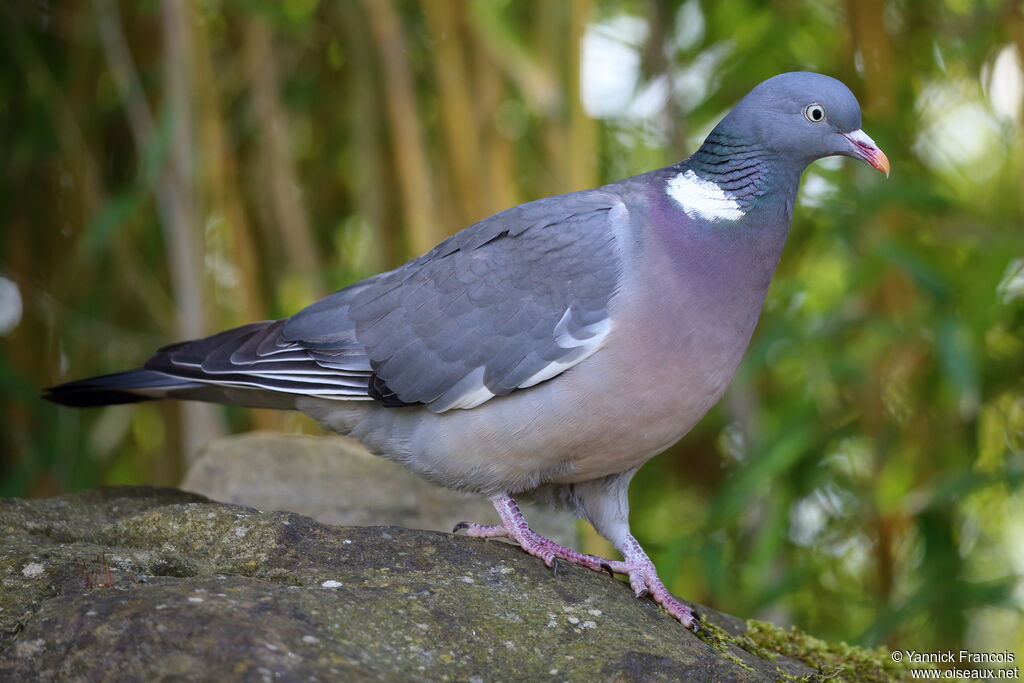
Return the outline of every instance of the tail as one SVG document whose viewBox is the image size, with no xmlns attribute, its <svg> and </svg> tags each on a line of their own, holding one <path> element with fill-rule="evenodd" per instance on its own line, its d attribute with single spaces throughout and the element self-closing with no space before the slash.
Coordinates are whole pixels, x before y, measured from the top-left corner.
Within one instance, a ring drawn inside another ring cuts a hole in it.
<svg viewBox="0 0 1024 683">
<path fill-rule="evenodd" d="M 57 404 L 73 407 L 87 407 L 131 403 L 163 398 L 171 391 L 186 389 L 197 386 L 194 382 L 155 371 L 143 369 L 138 369 L 79 380 L 43 389 L 43 398 Z"/>
<path fill-rule="evenodd" d="M 199 401 L 256 408 L 294 409 L 297 398 L 314 397 L 338 400 L 370 400 L 367 387 L 372 371 L 368 359 L 358 346 L 357 353 L 324 351 L 325 360 L 318 359 L 317 350 L 283 336 L 282 328 L 287 320 L 252 323 L 204 338 L 165 346 L 146 362 L 143 368 L 79 380 L 44 389 L 43 398 L 64 406 L 83 407 L 130 403 L 164 398 Z"/>
</svg>

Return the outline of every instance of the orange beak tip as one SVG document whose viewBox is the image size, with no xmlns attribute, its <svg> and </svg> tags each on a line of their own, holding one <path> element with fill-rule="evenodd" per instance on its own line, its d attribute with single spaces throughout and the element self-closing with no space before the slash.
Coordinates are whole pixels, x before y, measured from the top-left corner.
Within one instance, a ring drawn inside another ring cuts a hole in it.
<svg viewBox="0 0 1024 683">
<path fill-rule="evenodd" d="M 891 170 L 891 166 L 887 157 L 883 151 L 878 148 L 872 160 L 872 165 L 877 169 L 885 174 L 886 178 L 889 178 Z"/>
</svg>

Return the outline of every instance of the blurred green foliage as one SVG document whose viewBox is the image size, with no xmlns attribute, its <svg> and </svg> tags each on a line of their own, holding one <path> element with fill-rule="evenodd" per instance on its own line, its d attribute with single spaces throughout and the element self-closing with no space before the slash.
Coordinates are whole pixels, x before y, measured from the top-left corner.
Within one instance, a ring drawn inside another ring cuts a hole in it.
<svg viewBox="0 0 1024 683">
<path fill-rule="evenodd" d="M 792 233 L 748 356 L 726 399 L 685 440 L 640 471 L 631 490 L 634 529 L 677 594 L 738 614 L 796 623 L 822 637 L 908 649 L 1024 650 L 1024 384 L 1024 231 L 1021 57 L 1024 53 L 1024 14 L 1017 0 L 777 2 L 687 0 L 354 2 L 209 0 L 127 3 L 17 1 L 0 8 L 0 245 L 0 277 L 17 286 L 24 312 L 0 339 L 0 401 L 4 417 L 0 496 L 43 495 L 107 483 L 178 483 L 187 456 L 215 433 L 262 427 L 315 431 L 301 416 L 167 403 L 74 412 L 40 402 L 39 386 L 137 365 L 158 345 L 252 320 L 290 314 L 319 295 L 403 261 L 467 224 L 521 201 L 599 184 L 680 160 L 752 85 L 778 72 L 801 69 L 830 73 L 850 85 L 863 104 L 865 128 L 888 154 L 895 172 L 888 181 L 859 164 L 825 161 L 807 171 Z M 8 289 L 0 301 L 0 325 L 16 311 Z"/>
</svg>

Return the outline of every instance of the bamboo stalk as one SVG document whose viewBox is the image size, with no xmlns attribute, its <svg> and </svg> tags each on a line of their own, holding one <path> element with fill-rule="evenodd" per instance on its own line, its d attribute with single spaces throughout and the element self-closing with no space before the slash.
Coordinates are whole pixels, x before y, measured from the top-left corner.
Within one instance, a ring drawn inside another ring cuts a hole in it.
<svg viewBox="0 0 1024 683">
<path fill-rule="evenodd" d="M 486 216 L 479 187 L 480 175 L 480 160 L 478 154 L 478 127 L 470 99 L 471 89 L 464 57 L 464 38 L 458 18 L 465 13 L 465 3 L 461 0 L 454 0 L 447 2 L 427 2 L 422 6 L 434 43 L 436 54 L 433 63 L 439 86 L 438 97 L 446 150 L 445 161 L 450 170 L 453 198 L 454 222 L 460 226 L 467 225 Z"/>
<path fill-rule="evenodd" d="M 165 180 L 158 185 L 157 194 L 164 209 L 170 255 L 172 283 L 180 313 L 178 317 L 179 331 L 187 340 L 205 334 L 204 309 L 202 301 L 201 231 L 197 230 L 198 220 L 195 185 L 195 142 L 191 96 L 192 88 L 192 19 L 189 5 L 173 0 L 163 0 L 161 4 L 164 46 L 163 68 L 168 110 L 171 118 L 169 159 Z M 182 427 L 182 451 L 186 460 L 191 460 L 214 437 L 224 432 L 217 409 L 210 405 L 188 402 L 181 405 Z"/>
<path fill-rule="evenodd" d="M 384 189 L 387 185 L 383 160 L 386 154 L 381 121 L 385 118 L 376 78 L 375 65 L 372 57 L 373 43 L 365 28 L 367 18 L 360 5 L 353 3 L 342 4 L 345 12 L 342 22 L 352 57 L 352 96 L 347 99 L 349 110 L 348 114 L 353 126 L 351 138 L 358 152 L 355 157 L 358 168 L 353 170 L 356 210 L 369 224 L 373 242 L 371 262 L 363 265 L 369 271 L 375 272 L 387 267 L 395 267 L 404 261 L 404 254 L 399 245 L 400 231 L 395 221 L 391 220 L 385 204 Z"/>
<path fill-rule="evenodd" d="M 546 72 L 547 79 L 557 86 L 551 101 L 541 108 L 540 134 L 544 145 L 545 167 L 548 173 L 543 194 L 572 191 L 570 181 L 570 150 L 569 141 L 572 135 L 568 101 L 571 97 L 565 93 L 569 78 L 569 65 L 565 62 L 570 49 L 562 38 L 567 32 L 569 20 L 567 4 L 541 1 L 535 5 L 531 51 L 538 56 L 538 66 Z"/>
<path fill-rule="evenodd" d="M 261 297 L 258 278 L 259 262 L 253 246 L 254 238 L 238 186 L 238 176 L 234 158 L 234 153 L 224 121 L 214 77 L 214 67 L 206 31 L 199 28 L 194 35 L 196 78 L 200 116 L 199 138 L 202 142 L 198 146 L 204 169 L 203 177 L 210 182 L 206 197 L 210 212 L 223 216 L 227 246 L 225 256 L 232 260 L 238 275 L 238 285 L 234 288 L 231 309 L 228 314 L 236 324 L 265 317 L 267 307 Z"/>
<path fill-rule="evenodd" d="M 847 0 L 846 7 L 849 23 L 851 40 L 855 53 L 859 54 L 864 66 L 864 79 L 872 85 L 866 94 L 867 97 L 864 108 L 877 116 L 889 114 L 896 103 L 894 95 L 895 88 L 892 76 L 892 49 L 883 16 L 885 10 L 882 0 Z"/>
<path fill-rule="evenodd" d="M 570 38 L 566 45 L 568 70 L 567 78 L 568 118 L 568 155 L 567 182 L 569 191 L 585 189 L 599 184 L 598 175 L 597 141 L 598 131 L 597 121 L 589 117 L 583 109 L 581 90 L 581 70 L 582 40 L 592 8 L 592 0 L 573 0 L 570 4 Z"/>
<path fill-rule="evenodd" d="M 476 96 L 474 101 L 480 126 L 481 143 L 484 150 L 484 195 L 488 201 L 483 210 L 489 215 L 522 202 L 516 177 L 517 158 L 514 142 L 498 131 L 495 119 L 499 108 L 505 104 L 507 98 L 511 98 L 505 81 L 490 53 L 484 44 L 486 38 L 473 31 L 471 38 L 474 89 Z"/>
<path fill-rule="evenodd" d="M 552 77 L 550 72 L 532 56 L 531 52 L 509 27 L 502 14 L 502 5 L 490 0 L 472 0 L 469 15 L 476 33 L 487 38 L 482 42 L 496 63 L 527 97 L 532 102 L 546 115 L 557 107 L 559 101 L 558 80 Z M 546 1 L 542 4 L 558 5 Z"/>
<path fill-rule="evenodd" d="M 170 133 L 166 185 L 162 182 L 158 190 L 166 215 L 173 287 L 180 310 L 180 331 L 187 338 L 195 338 L 204 333 L 203 309 L 200 288 L 202 281 L 200 262 L 201 238 L 196 232 L 197 214 L 194 182 L 195 164 L 193 153 L 195 142 L 191 96 L 191 26 L 183 5 L 173 0 L 162 0 L 161 7 L 164 53 L 163 74 L 166 91 L 166 106 L 170 119 Z M 140 91 L 136 91 L 132 107 L 141 110 L 145 108 Z M 156 143 L 154 130 L 150 127 L 146 143 Z"/>
<path fill-rule="evenodd" d="M 390 0 L 364 0 L 364 6 L 369 14 L 371 27 L 383 72 L 391 139 L 391 152 L 403 208 L 408 239 L 408 250 L 417 255 L 426 252 L 436 244 L 446 233 L 438 224 L 426 151 L 420 128 L 412 76 L 405 54 L 406 39 L 398 13 Z"/>
<path fill-rule="evenodd" d="M 289 149 L 287 117 L 280 99 L 280 82 L 270 27 L 262 17 L 254 16 L 246 22 L 245 43 L 249 79 L 262 143 L 259 148 L 261 177 L 266 190 L 276 230 L 280 236 L 287 258 L 289 271 L 301 273 L 310 285 L 314 296 L 324 292 L 319 260 L 312 231 L 302 204 L 300 188 Z"/>
<path fill-rule="evenodd" d="M 684 159 L 689 153 L 687 141 L 688 129 L 686 116 L 679 107 L 674 76 L 666 52 L 668 38 L 674 19 L 673 12 L 674 6 L 666 0 L 648 0 L 649 10 L 654 19 L 651 23 L 650 35 L 644 50 L 644 59 L 652 76 L 661 75 L 667 80 L 668 91 L 663 114 L 667 121 L 669 156 L 672 160 Z"/>
</svg>

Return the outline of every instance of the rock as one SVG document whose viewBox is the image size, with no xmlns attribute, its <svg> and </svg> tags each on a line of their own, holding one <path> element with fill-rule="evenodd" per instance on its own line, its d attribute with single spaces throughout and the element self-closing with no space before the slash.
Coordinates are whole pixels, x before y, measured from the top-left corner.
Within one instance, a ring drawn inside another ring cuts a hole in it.
<svg viewBox="0 0 1024 683">
<path fill-rule="evenodd" d="M 882 653 L 830 647 L 766 625 L 756 625 L 699 607 L 708 624 L 700 636 L 687 631 L 649 600 L 636 599 L 624 583 L 575 566 L 562 566 L 557 574 L 513 546 L 442 533 L 391 527 L 330 527 L 301 515 L 215 503 L 197 495 L 170 489 L 111 487 L 46 500 L 0 500 L 0 680 L 339 680 L 372 681 L 621 680 L 772 681 L 855 673 L 864 680 L 889 680 Z M 792 649 L 806 659 L 802 662 L 779 653 Z"/>
<path fill-rule="evenodd" d="M 479 496 L 454 492 L 434 485 L 393 463 L 371 454 L 353 440 L 336 436 L 317 437 L 266 432 L 255 432 L 214 440 L 203 450 L 187 472 L 181 487 L 216 500 L 268 510 L 287 510 L 310 516 L 323 523 L 337 525 L 391 525 L 411 528 L 449 531 L 459 522 L 498 523 L 497 515 L 488 501 Z M 575 521 L 570 515 L 527 505 L 523 513 L 538 532 L 564 545 L 576 545 Z"/>
</svg>

